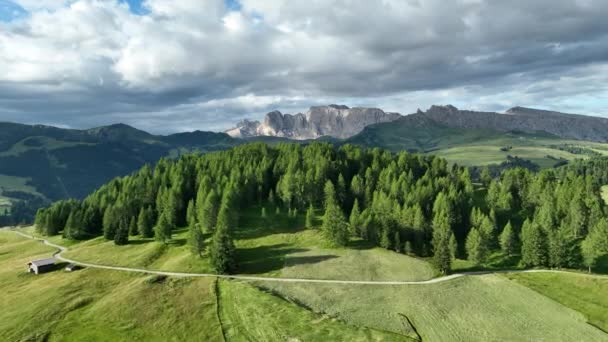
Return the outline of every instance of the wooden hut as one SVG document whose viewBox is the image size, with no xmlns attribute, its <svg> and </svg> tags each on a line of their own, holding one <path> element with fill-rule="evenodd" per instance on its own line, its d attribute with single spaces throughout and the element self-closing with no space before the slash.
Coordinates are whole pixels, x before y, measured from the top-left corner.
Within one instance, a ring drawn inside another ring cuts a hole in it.
<svg viewBox="0 0 608 342">
<path fill-rule="evenodd" d="M 47 272 L 54 269 L 55 265 L 55 259 L 53 258 L 49 258 L 47 259 L 43 259 L 30 261 L 28 264 L 28 272 L 36 274 Z"/>
</svg>

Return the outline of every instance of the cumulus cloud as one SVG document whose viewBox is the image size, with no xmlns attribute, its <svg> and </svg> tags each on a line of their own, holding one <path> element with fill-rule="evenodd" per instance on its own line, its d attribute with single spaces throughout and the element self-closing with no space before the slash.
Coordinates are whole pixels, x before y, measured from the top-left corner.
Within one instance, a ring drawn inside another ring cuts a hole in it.
<svg viewBox="0 0 608 342">
<path fill-rule="evenodd" d="M 305 2 L 281 0 L 240 0 L 240 6 L 229 6 L 224 0 L 148 0 L 143 3 L 144 13 L 132 13 L 125 3 L 112 0 L 14 0 L 30 14 L 0 25 L 0 119 L 27 122 L 50 122 L 85 127 L 120 121 L 158 132 L 192 129 L 224 129 L 243 116 L 259 117 L 269 110 L 300 111 L 311 105 L 330 103 L 373 106 L 408 113 L 434 103 L 453 103 L 465 108 L 500 110 L 519 104 L 559 110 L 608 114 L 608 103 L 596 100 L 606 94 L 606 70 L 608 63 L 608 3 L 601 0 L 552 0 L 524 1 L 460 0 L 447 2 L 438 0 L 310 0 Z"/>
</svg>

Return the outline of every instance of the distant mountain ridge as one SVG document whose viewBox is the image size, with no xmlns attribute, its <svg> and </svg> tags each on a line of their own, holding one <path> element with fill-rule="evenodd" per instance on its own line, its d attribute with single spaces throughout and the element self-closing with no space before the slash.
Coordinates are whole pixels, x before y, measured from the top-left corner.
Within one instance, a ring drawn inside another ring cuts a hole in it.
<svg viewBox="0 0 608 342">
<path fill-rule="evenodd" d="M 461 110 L 451 105 L 434 105 L 425 111 L 419 110 L 415 113 L 407 115 L 387 112 L 377 108 L 351 108 L 342 105 L 312 106 L 306 113 L 284 114 L 279 111 L 273 111 L 266 114 L 263 122 L 244 119 L 233 128 L 225 132 L 235 138 L 247 138 L 264 136 L 303 140 L 315 139 L 325 136 L 341 139 L 348 139 L 362 133 L 365 128 L 378 124 L 397 121 L 414 123 L 417 116 L 422 116 L 438 124 L 453 128 L 474 129 L 489 129 L 502 132 L 517 131 L 529 133 L 542 132 L 569 139 L 603 142 L 608 141 L 608 118 L 565 113 L 522 107 L 513 107 L 504 113 Z"/>
<path fill-rule="evenodd" d="M 341 139 L 348 138 L 357 134 L 369 125 L 397 120 L 402 116 L 397 113 L 387 113 L 377 108 L 352 108 L 342 105 L 329 105 L 327 106 L 312 106 L 306 113 L 290 114 L 284 114 L 279 111 L 274 111 L 267 113 L 263 122 L 246 120 L 239 122 L 236 127 L 225 131 L 231 136 L 237 138 L 247 138 L 259 136 L 266 136 L 283 137 L 296 140 L 316 139 L 325 136 Z"/>
<path fill-rule="evenodd" d="M 509 131 L 520 131 L 529 133 L 540 132 L 548 133 L 562 138 L 600 142 L 608 142 L 608 119 L 606 118 L 565 113 L 521 107 L 514 107 L 508 110 L 504 114 L 493 112 L 482 112 L 462 110 L 450 105 L 444 106 L 432 106 L 425 112 L 420 111 L 411 115 L 424 116 L 438 123 L 455 128 L 478 129 L 490 129 L 504 132 Z"/>
</svg>

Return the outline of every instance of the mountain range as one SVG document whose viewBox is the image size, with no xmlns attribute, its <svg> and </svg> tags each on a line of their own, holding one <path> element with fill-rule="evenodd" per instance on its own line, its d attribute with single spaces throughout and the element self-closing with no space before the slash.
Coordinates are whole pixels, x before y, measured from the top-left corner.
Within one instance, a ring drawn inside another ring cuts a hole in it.
<svg viewBox="0 0 608 342">
<path fill-rule="evenodd" d="M 371 125 L 397 121 L 401 123 L 417 125 L 421 121 L 430 120 L 435 123 L 453 128 L 474 129 L 490 129 L 503 132 L 518 131 L 530 133 L 543 132 L 563 138 L 602 142 L 608 141 L 608 119 L 604 118 L 521 107 L 514 107 L 504 113 L 461 110 L 451 105 L 441 106 L 433 105 L 428 110 L 406 115 L 385 112 L 377 108 L 352 108 L 342 105 L 312 106 L 306 113 L 286 114 L 276 111 L 267 113 L 263 121 L 242 120 L 233 128 L 225 132 L 231 136 L 237 138 L 248 138 L 258 136 L 284 137 L 297 140 L 314 139 L 325 136 L 341 139 L 348 139 L 358 134 Z"/>
<path fill-rule="evenodd" d="M 236 138 L 247 138 L 257 136 L 268 136 L 283 137 L 298 140 L 316 139 L 325 136 L 341 139 L 349 138 L 360 132 L 367 126 L 374 124 L 388 122 L 399 119 L 401 115 L 394 113 L 387 113 L 377 108 L 352 108 L 343 105 L 313 106 L 306 113 L 290 114 L 284 114 L 279 111 L 273 111 L 265 115 L 264 122 L 245 120 L 240 121 L 235 127 L 225 132 Z"/>
<path fill-rule="evenodd" d="M 384 148 L 394 151 L 405 150 L 437 154 L 451 161 L 467 165 L 498 164 L 512 155 L 528 159 L 545 167 L 586 155 L 602 154 L 602 144 L 571 149 L 572 141 L 608 142 L 608 119 L 603 118 L 515 107 L 503 113 L 460 110 L 453 106 L 433 106 L 426 110 L 407 115 L 386 112 L 376 108 L 353 108 L 337 105 L 311 107 L 307 112 L 293 115 L 273 111 L 267 114 L 263 122 L 245 120 L 225 133 L 195 131 L 168 135 L 154 135 L 123 124 L 119 124 L 83 130 L 65 129 L 49 126 L 0 123 L 0 215 L 9 208 L 20 217 L 30 217 L 34 209 L 44 203 L 64 198 L 81 198 L 114 177 L 128 174 L 148 163 L 152 164 L 163 157 L 175 157 L 191 151 L 203 152 L 226 149 L 239 144 L 255 141 L 270 143 L 293 141 L 306 143 L 313 139 L 322 139 L 337 144 L 349 143 Z"/>
</svg>

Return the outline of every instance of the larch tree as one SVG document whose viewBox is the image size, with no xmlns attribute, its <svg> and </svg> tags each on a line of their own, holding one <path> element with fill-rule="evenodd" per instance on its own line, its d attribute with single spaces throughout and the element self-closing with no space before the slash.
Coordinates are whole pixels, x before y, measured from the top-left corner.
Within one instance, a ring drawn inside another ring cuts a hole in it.
<svg viewBox="0 0 608 342">
<path fill-rule="evenodd" d="M 322 231 L 327 240 L 331 243 L 338 246 L 345 246 L 348 242 L 348 224 L 345 219 L 344 214 L 337 203 L 335 190 L 333 184 L 328 180 L 325 186 L 325 212 L 323 219 Z"/>
<path fill-rule="evenodd" d="M 218 274 L 227 274 L 235 271 L 237 266 L 236 261 L 236 250 L 230 231 L 230 209 L 228 204 L 224 200 L 219 214 L 216 229 L 209 247 L 209 254 L 212 267 L 213 267 Z"/>
<path fill-rule="evenodd" d="M 131 217 L 131 218 L 129 222 L 129 235 L 131 236 L 135 236 L 139 234 L 138 229 L 135 217 Z"/>
<path fill-rule="evenodd" d="M 307 228 L 313 228 L 314 226 L 314 208 L 312 204 L 313 203 L 311 203 L 308 208 L 306 214 L 305 220 L 305 224 Z"/>
<path fill-rule="evenodd" d="M 154 236 L 154 229 L 153 231 L 154 223 L 154 214 L 153 210 L 149 207 L 144 209 L 142 206 L 139 213 L 137 225 L 138 225 L 139 234 L 145 238 L 149 238 Z"/>
<path fill-rule="evenodd" d="M 477 228 L 472 228 L 468 234 L 466 239 L 465 246 L 467 253 L 467 260 L 468 260 L 477 265 L 485 262 L 486 258 L 486 253 L 485 249 L 483 245 L 483 239 Z"/>
<path fill-rule="evenodd" d="M 214 190 L 212 190 L 207 196 L 204 203 L 203 207 L 202 212 L 199 213 L 200 215 L 199 221 L 204 232 L 212 232 L 216 226 L 219 204 L 219 198 L 217 194 Z"/>
<path fill-rule="evenodd" d="M 121 219 L 119 223 L 118 229 L 116 230 L 114 239 L 114 243 L 117 245 L 124 245 L 128 244 L 129 238 L 129 226 L 126 219 Z"/>
<path fill-rule="evenodd" d="M 608 257 L 608 221 L 604 218 L 599 221 L 590 231 L 586 238 L 582 241 L 581 250 L 584 264 L 588 267 L 589 274 L 592 270 L 592 269 L 601 257 Z"/>
<path fill-rule="evenodd" d="M 154 229 L 155 235 L 155 239 L 158 241 L 166 244 L 172 237 L 172 232 L 174 227 L 171 222 L 169 209 L 162 212 Z"/>
<path fill-rule="evenodd" d="M 541 228 L 534 222 L 527 219 L 522 225 L 521 236 L 521 251 L 522 257 L 521 262 L 527 266 L 541 266 L 546 264 L 547 258 L 546 240 Z"/>
<path fill-rule="evenodd" d="M 517 236 L 514 232 L 510 220 L 505 226 L 500 236 L 500 244 L 501 250 L 505 255 L 510 256 L 516 253 L 517 243 Z"/>
</svg>

